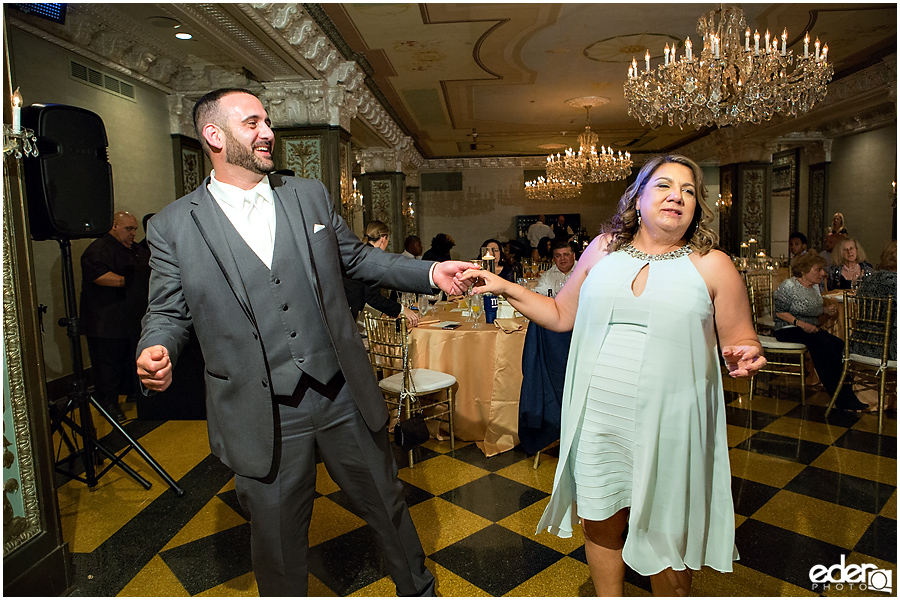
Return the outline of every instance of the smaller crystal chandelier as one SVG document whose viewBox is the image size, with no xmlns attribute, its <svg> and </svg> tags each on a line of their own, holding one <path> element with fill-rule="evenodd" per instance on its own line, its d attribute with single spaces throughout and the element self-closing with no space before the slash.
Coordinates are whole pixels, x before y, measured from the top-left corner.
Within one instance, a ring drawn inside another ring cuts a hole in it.
<svg viewBox="0 0 900 600">
<path fill-rule="evenodd" d="M 364 198 L 362 193 L 357 188 L 357 182 L 356 178 L 353 178 L 352 183 L 353 191 L 344 198 L 342 202 L 345 215 L 345 218 L 350 218 L 355 213 L 363 209 L 364 207 Z"/>
<path fill-rule="evenodd" d="M 666 124 L 673 126 L 692 125 L 696 128 L 715 125 L 721 127 L 745 122 L 760 123 L 769 120 L 776 113 L 792 116 L 807 112 L 826 95 L 833 68 L 827 61 L 828 47 L 816 39 L 814 53 L 809 50 L 809 34 L 805 37 L 803 54 L 794 58 L 792 51 L 787 50 L 787 29 L 783 32 L 779 49 L 778 38 L 767 31 L 762 47 L 758 30 L 751 38 L 742 9 L 721 6 L 698 19 L 697 30 L 703 37 L 703 48 L 698 57 L 693 56 L 690 37 L 685 41 L 685 54 L 676 60 L 676 46 L 671 49 L 666 45 L 664 62 L 651 71 L 649 49 L 645 55 L 645 69 L 641 71 L 633 59 L 624 89 L 629 114 L 645 125 L 656 127 Z M 740 39 L 742 31 L 745 35 L 743 45 Z"/>
<path fill-rule="evenodd" d="M 537 179 L 525 182 L 525 191 L 526 197 L 530 200 L 534 200 L 547 201 L 557 199 L 567 199 L 577 196 L 581 191 L 581 184 L 573 181 L 564 181 L 541 177 Z"/>
<path fill-rule="evenodd" d="M 560 182 L 595 183 L 624 179 L 631 174 L 632 160 L 628 152 L 615 154 L 611 147 L 598 146 L 599 136 L 590 129 L 590 107 L 609 103 L 609 98 L 589 96 L 571 99 L 565 102 L 571 106 L 586 108 L 587 120 L 585 131 L 578 137 L 579 147 L 577 152 L 570 148 L 563 154 L 550 155 L 547 160 L 547 169 L 548 179 Z"/>
</svg>

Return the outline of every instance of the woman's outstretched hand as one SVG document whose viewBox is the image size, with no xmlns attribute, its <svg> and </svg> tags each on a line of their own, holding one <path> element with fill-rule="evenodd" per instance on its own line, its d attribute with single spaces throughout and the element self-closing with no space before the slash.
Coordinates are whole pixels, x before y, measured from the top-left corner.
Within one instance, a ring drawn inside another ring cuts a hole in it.
<svg viewBox="0 0 900 600">
<path fill-rule="evenodd" d="M 469 292 L 471 294 L 491 293 L 497 295 L 504 295 L 511 285 L 515 285 L 495 274 L 483 269 L 468 269 L 459 277 L 462 281 L 470 285 Z"/>
<path fill-rule="evenodd" d="M 723 357 L 729 370 L 729 375 L 734 378 L 749 377 L 754 375 L 767 364 L 765 357 L 761 356 L 759 348 L 752 345 L 746 345 L 744 346 L 729 346 L 723 347 L 722 352 Z"/>
</svg>

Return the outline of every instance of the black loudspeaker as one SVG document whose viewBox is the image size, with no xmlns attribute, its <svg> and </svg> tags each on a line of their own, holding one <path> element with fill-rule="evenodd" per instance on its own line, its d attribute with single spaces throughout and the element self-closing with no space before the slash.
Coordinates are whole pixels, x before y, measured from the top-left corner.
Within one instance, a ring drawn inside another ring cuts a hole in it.
<svg viewBox="0 0 900 600">
<path fill-rule="evenodd" d="M 37 137 L 38 156 L 25 158 L 23 163 L 31 233 L 33 240 L 92 238 L 98 237 L 111 230 L 113 219 L 113 198 L 112 175 L 107 152 L 108 141 L 102 119 L 96 113 L 77 107 L 53 104 L 44 105 L 36 104 L 23 108 L 21 120 L 23 126 L 33 130 Z"/>
</svg>

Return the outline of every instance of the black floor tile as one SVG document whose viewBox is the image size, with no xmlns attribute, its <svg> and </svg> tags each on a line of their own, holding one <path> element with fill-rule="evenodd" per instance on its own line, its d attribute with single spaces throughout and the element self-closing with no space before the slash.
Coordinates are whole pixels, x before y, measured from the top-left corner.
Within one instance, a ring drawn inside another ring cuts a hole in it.
<svg viewBox="0 0 900 600">
<path fill-rule="evenodd" d="M 827 565 L 838 564 L 841 554 L 849 553 L 846 549 L 749 518 L 736 529 L 736 543 L 740 556 L 740 563 L 745 566 L 811 591 L 810 569 L 817 564 Z"/>
<path fill-rule="evenodd" d="M 378 536 L 370 526 L 364 526 L 312 547 L 309 552 L 309 571 L 339 596 L 348 595 L 380 579 L 388 574 Z"/>
<path fill-rule="evenodd" d="M 645 576 L 638 573 L 626 565 L 625 581 L 651 594 L 652 590 L 651 581 L 649 576 Z"/>
<path fill-rule="evenodd" d="M 548 496 L 547 493 L 511 480 L 496 474 L 491 473 L 460 487 L 442 494 L 441 498 L 492 521 L 496 522 Z"/>
<path fill-rule="evenodd" d="M 783 488 L 784 489 L 859 510 L 875 514 L 879 513 L 896 489 L 895 486 L 814 467 L 808 466 Z"/>
<path fill-rule="evenodd" d="M 195 595 L 252 571 L 250 544 L 250 526 L 248 522 L 160 553 L 161 557 L 190 595 Z"/>
<path fill-rule="evenodd" d="M 827 445 L 760 431 L 735 447 L 740 449 L 804 464 L 809 464 L 821 455 L 828 447 Z"/>
<path fill-rule="evenodd" d="M 751 516 L 774 496 L 779 490 L 779 488 L 732 476 L 732 493 L 735 513 L 744 516 Z"/>
<path fill-rule="evenodd" d="M 442 454 L 423 446 L 420 446 L 413 449 L 413 456 L 414 464 L 417 464 Z M 393 443 L 393 437 L 391 437 L 391 446 L 398 468 L 404 468 L 409 467 L 409 459 L 408 452 L 403 450 Z"/>
<path fill-rule="evenodd" d="M 828 418 L 825 417 L 826 406 L 814 404 L 808 404 L 804 405 L 799 405 L 786 413 L 785 416 L 820 423 L 826 423 L 843 427 L 851 427 L 859 421 L 859 417 L 858 413 L 852 413 L 836 409 L 832 410 Z"/>
<path fill-rule="evenodd" d="M 855 550 L 867 555 L 894 563 L 897 563 L 897 520 L 876 516 L 873 522 L 857 544 Z"/>
<path fill-rule="evenodd" d="M 794 401 L 800 403 L 802 400 L 802 396 L 799 386 L 799 380 L 795 378 L 791 380 L 798 382 L 796 386 L 789 385 L 785 385 L 785 380 L 780 376 L 764 373 L 760 376 L 757 376 L 755 395 L 760 394 L 774 399 Z M 808 386 L 806 392 L 808 398 L 813 392 Z"/>
<path fill-rule="evenodd" d="M 834 446 L 877 455 L 883 457 L 897 459 L 897 438 L 893 436 L 887 436 L 855 429 L 848 429 L 844 434 L 833 443 Z"/>
<path fill-rule="evenodd" d="M 562 554 L 556 551 L 498 525 L 494 524 L 471 535 L 431 555 L 434 561 L 470 582 L 493 596 L 502 596 L 562 558 Z"/>
<path fill-rule="evenodd" d="M 729 425 L 757 430 L 761 430 L 781 417 L 778 415 L 731 406 L 725 406 L 726 421 Z"/>
<path fill-rule="evenodd" d="M 506 467 L 528 458 L 528 456 L 525 452 L 518 448 L 491 457 L 487 457 L 475 444 L 471 444 L 462 448 L 458 448 L 450 452 L 449 456 L 488 471 L 495 472 Z"/>
</svg>

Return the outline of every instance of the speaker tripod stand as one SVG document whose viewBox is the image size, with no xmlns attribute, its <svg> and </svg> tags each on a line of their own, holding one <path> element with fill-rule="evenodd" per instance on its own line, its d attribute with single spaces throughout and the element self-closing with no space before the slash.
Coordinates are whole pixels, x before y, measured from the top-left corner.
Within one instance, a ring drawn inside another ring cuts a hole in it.
<svg viewBox="0 0 900 600">
<path fill-rule="evenodd" d="M 51 432 L 60 434 L 61 442 L 69 449 L 69 455 L 56 461 L 55 468 L 57 472 L 84 483 L 91 488 L 96 486 L 100 478 L 114 466 L 118 466 L 147 490 L 153 485 L 124 462 L 124 458 L 133 448 L 175 492 L 177 496 L 182 496 L 184 491 L 138 442 L 132 438 L 95 398 L 88 393 L 84 373 L 80 326 L 77 313 L 71 246 L 69 239 L 58 239 L 62 258 L 63 282 L 65 297 L 66 317 L 59 320 L 59 325 L 65 327 L 69 338 L 73 372 L 71 390 L 64 400 L 50 404 Z M 97 438 L 90 410 L 92 406 L 127 442 L 122 450 L 117 454 L 104 446 Z M 79 457 L 84 467 L 84 476 L 79 475 L 73 468 Z M 97 467 L 103 463 L 103 456 L 111 462 L 97 473 Z M 78 420 L 74 417 L 77 409 Z"/>
</svg>

